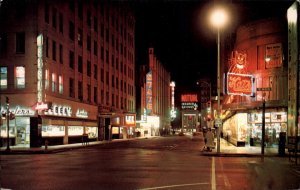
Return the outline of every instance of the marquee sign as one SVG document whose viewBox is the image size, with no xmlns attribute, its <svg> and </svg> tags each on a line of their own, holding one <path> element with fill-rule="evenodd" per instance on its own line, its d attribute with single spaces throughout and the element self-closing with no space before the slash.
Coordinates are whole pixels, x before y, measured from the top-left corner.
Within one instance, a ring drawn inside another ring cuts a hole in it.
<svg viewBox="0 0 300 190">
<path fill-rule="evenodd" d="M 188 109 L 197 110 L 198 106 L 198 99 L 197 94 L 184 94 L 182 95 L 181 96 L 181 108 L 184 109 Z"/>
<path fill-rule="evenodd" d="M 241 74 L 231 73 L 227 73 L 227 93 L 231 95 L 251 96 L 252 96 L 254 91 L 253 88 L 253 76 L 251 75 Z"/>
</svg>

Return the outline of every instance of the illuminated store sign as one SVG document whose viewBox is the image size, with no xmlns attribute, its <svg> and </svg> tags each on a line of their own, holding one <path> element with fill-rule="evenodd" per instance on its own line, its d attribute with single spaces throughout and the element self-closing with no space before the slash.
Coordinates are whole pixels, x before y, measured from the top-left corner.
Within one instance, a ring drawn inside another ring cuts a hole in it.
<svg viewBox="0 0 300 190">
<path fill-rule="evenodd" d="M 41 33 L 37 38 L 37 102 L 41 102 L 43 101 L 42 99 L 43 83 L 42 84 L 43 76 L 43 36 Z"/>
<path fill-rule="evenodd" d="M 182 95 L 181 96 L 181 102 L 198 102 L 197 94 L 184 94 Z"/>
<path fill-rule="evenodd" d="M 182 102 L 181 105 L 182 109 L 188 109 L 197 110 L 198 106 L 198 103 L 194 102 Z"/>
<path fill-rule="evenodd" d="M 69 106 L 57 105 L 53 105 L 51 108 L 46 111 L 45 110 L 45 115 L 51 115 L 60 116 L 71 117 L 72 115 L 72 108 Z"/>
<path fill-rule="evenodd" d="M 76 113 L 76 117 L 81 118 L 88 118 L 88 112 L 86 110 L 82 109 L 78 109 Z"/>
<path fill-rule="evenodd" d="M 232 73 L 227 73 L 227 93 L 231 95 L 236 95 L 249 96 L 253 95 L 253 76 L 251 75 L 240 74 Z"/>
<path fill-rule="evenodd" d="M 49 109 L 50 105 L 49 107 L 48 103 L 40 102 L 41 103 L 38 102 L 37 104 L 33 106 L 33 109 L 36 110 L 45 110 Z"/>
<path fill-rule="evenodd" d="M 115 117 L 111 119 L 112 126 L 113 125 L 120 125 L 120 117 Z"/>
<path fill-rule="evenodd" d="M 9 111 L 17 116 L 33 116 L 35 113 L 35 111 L 30 108 L 20 107 L 21 106 L 18 106 L 14 107 L 10 107 Z M 5 113 L 7 112 L 6 107 L 1 107 L 1 113 Z"/>
<path fill-rule="evenodd" d="M 153 106 L 152 97 L 152 71 L 149 71 L 151 72 L 147 73 L 146 78 L 146 104 L 147 114 L 151 113 L 152 111 L 152 104 Z"/>
<path fill-rule="evenodd" d="M 175 83 L 173 80 L 170 85 L 171 87 L 171 107 L 170 116 L 173 121 L 176 117 L 175 104 Z"/>
</svg>

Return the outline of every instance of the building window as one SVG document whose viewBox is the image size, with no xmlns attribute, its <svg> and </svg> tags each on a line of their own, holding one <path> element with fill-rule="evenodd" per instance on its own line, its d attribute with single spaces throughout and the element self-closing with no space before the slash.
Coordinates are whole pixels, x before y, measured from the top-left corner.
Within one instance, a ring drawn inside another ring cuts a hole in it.
<svg viewBox="0 0 300 190">
<path fill-rule="evenodd" d="M 98 73 L 98 69 L 96 64 L 94 64 L 94 79 L 98 80 L 97 79 Z"/>
<path fill-rule="evenodd" d="M 111 80 L 111 84 L 113 88 L 114 86 L 114 75 L 112 75 Z"/>
<path fill-rule="evenodd" d="M 98 98 L 97 87 L 94 87 L 94 103 L 98 103 Z"/>
<path fill-rule="evenodd" d="M 109 29 L 106 29 L 106 42 L 109 43 Z"/>
<path fill-rule="evenodd" d="M 45 89 L 48 90 L 49 88 L 49 71 L 47 68 L 45 71 Z"/>
<path fill-rule="evenodd" d="M 87 24 L 90 28 L 91 26 L 91 22 L 92 18 L 91 20 L 91 14 L 90 10 L 87 10 Z"/>
<path fill-rule="evenodd" d="M 56 74 L 54 73 L 52 73 L 52 92 L 56 92 L 56 82 L 57 78 L 56 80 Z"/>
<path fill-rule="evenodd" d="M 87 61 L 87 76 L 91 77 L 91 62 L 89 61 Z"/>
<path fill-rule="evenodd" d="M 91 36 L 88 35 L 87 38 L 87 50 L 90 51 L 91 51 Z"/>
<path fill-rule="evenodd" d="M 106 72 L 106 84 L 109 85 L 109 72 Z"/>
<path fill-rule="evenodd" d="M 74 80 L 75 79 L 71 78 L 69 80 L 69 96 L 73 98 L 75 97 L 74 88 Z"/>
<path fill-rule="evenodd" d="M 52 44 L 52 58 L 55 62 L 56 60 L 56 43 L 53 39 Z"/>
<path fill-rule="evenodd" d="M 83 5 L 82 1 L 79 1 L 78 4 L 78 16 L 81 20 L 83 17 Z"/>
<path fill-rule="evenodd" d="M 101 46 L 101 60 L 104 60 L 104 48 L 105 47 Z"/>
<path fill-rule="evenodd" d="M 25 52 L 25 32 L 19 32 L 17 33 L 16 34 L 16 53 L 20 54 L 24 54 Z"/>
<path fill-rule="evenodd" d="M 73 69 L 74 69 L 74 53 L 75 52 L 71 51 L 69 53 L 69 67 Z"/>
<path fill-rule="evenodd" d="M 120 96 L 116 95 L 116 108 L 119 108 L 119 97 Z"/>
<path fill-rule="evenodd" d="M 81 101 L 83 101 L 83 86 L 82 81 L 78 81 L 78 99 Z"/>
<path fill-rule="evenodd" d="M 94 55 L 97 56 L 97 55 L 98 47 L 97 49 L 98 45 L 97 47 L 97 41 L 94 41 Z"/>
<path fill-rule="evenodd" d="M 63 78 L 60 74 L 59 77 L 59 94 L 63 94 Z"/>
<path fill-rule="evenodd" d="M 78 72 L 82 73 L 83 71 L 83 61 L 82 56 L 79 55 L 78 58 Z"/>
<path fill-rule="evenodd" d="M 126 92 L 127 87 L 125 86 L 127 86 L 125 80 L 124 82 L 124 90 L 125 94 Z"/>
<path fill-rule="evenodd" d="M 44 14 L 45 17 L 44 18 L 45 22 L 49 24 L 49 4 L 46 3 L 45 6 L 45 16 Z"/>
<path fill-rule="evenodd" d="M 7 89 L 8 85 L 7 87 L 8 81 L 7 83 L 8 79 L 8 74 L 7 67 L 0 67 L 0 80 L 1 78 L 0 83 L 0 89 Z"/>
<path fill-rule="evenodd" d="M 98 24 L 97 17 L 94 17 L 94 31 L 97 32 L 98 30 Z"/>
<path fill-rule="evenodd" d="M 23 66 L 17 66 L 15 71 L 16 73 L 16 88 L 20 89 L 25 88 L 25 67 Z"/>
<path fill-rule="evenodd" d="M 115 106 L 115 96 L 116 95 L 112 94 L 112 98 L 111 103 L 112 101 L 112 106 Z"/>
<path fill-rule="evenodd" d="M 110 51 L 106 50 L 106 63 L 109 64 L 109 52 Z"/>
<path fill-rule="evenodd" d="M 59 60 L 62 65 L 63 63 L 63 47 L 61 43 L 59 46 Z"/>
<path fill-rule="evenodd" d="M 50 38 L 46 37 L 46 56 L 48 59 L 49 55 L 49 39 Z"/>
<path fill-rule="evenodd" d="M 116 89 L 120 88 L 119 87 L 119 80 L 117 76 L 116 78 Z"/>
<path fill-rule="evenodd" d="M 2 33 L 1 35 L 0 33 L 0 55 L 3 54 L 5 54 L 7 51 L 7 34 L 6 33 Z"/>
<path fill-rule="evenodd" d="M 104 102 L 104 92 L 105 91 L 101 90 L 101 104 L 105 103 Z"/>
<path fill-rule="evenodd" d="M 52 11 L 52 27 L 56 29 L 57 24 L 57 20 L 56 16 L 57 12 L 56 8 L 53 8 Z"/>
<path fill-rule="evenodd" d="M 75 1 L 69 1 L 69 6 L 70 10 L 74 12 L 75 10 Z"/>
<path fill-rule="evenodd" d="M 101 23 L 101 29 L 100 33 L 102 38 L 104 38 L 104 25 L 105 24 Z"/>
<path fill-rule="evenodd" d="M 112 33 L 112 41 L 111 39 L 112 43 L 112 47 L 114 47 L 115 43 L 114 36 Z"/>
<path fill-rule="evenodd" d="M 73 42 L 75 38 L 75 27 L 73 22 L 71 20 L 69 23 L 69 37 Z"/>
<path fill-rule="evenodd" d="M 115 59 L 113 54 L 112 53 L 111 62 L 112 67 L 114 67 L 114 63 Z"/>
<path fill-rule="evenodd" d="M 107 90 L 106 95 L 106 105 L 109 105 L 109 92 Z"/>
<path fill-rule="evenodd" d="M 88 93 L 87 91 L 88 95 L 87 100 L 89 102 L 91 102 L 91 85 L 89 84 L 87 85 L 87 89 Z"/>
<path fill-rule="evenodd" d="M 59 32 L 62 33 L 63 33 L 63 14 L 61 13 L 59 13 Z"/>
<path fill-rule="evenodd" d="M 101 82 L 104 82 L 104 69 L 102 67 L 101 72 Z"/>
<path fill-rule="evenodd" d="M 119 68 L 119 60 L 120 59 L 116 58 L 116 70 L 120 69 Z"/>
</svg>

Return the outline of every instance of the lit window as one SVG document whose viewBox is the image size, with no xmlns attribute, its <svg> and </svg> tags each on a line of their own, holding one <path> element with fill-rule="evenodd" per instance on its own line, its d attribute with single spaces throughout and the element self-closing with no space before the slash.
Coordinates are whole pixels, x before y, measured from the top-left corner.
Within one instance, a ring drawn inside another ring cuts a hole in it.
<svg viewBox="0 0 300 190">
<path fill-rule="evenodd" d="M 55 92 L 56 90 L 56 82 L 57 78 L 56 80 L 56 74 L 54 73 L 52 73 L 52 92 Z"/>
<path fill-rule="evenodd" d="M 60 74 L 59 79 L 59 93 L 62 94 L 63 94 L 63 78 Z"/>
<path fill-rule="evenodd" d="M 19 88 L 25 88 L 25 67 L 23 66 L 17 66 L 16 69 L 16 87 Z"/>
<path fill-rule="evenodd" d="M 45 89 L 48 90 L 49 88 L 49 71 L 47 68 L 45 71 Z"/>
<path fill-rule="evenodd" d="M 7 67 L 0 67 L 0 78 L 1 80 L 0 85 L 1 89 L 7 89 Z"/>
</svg>

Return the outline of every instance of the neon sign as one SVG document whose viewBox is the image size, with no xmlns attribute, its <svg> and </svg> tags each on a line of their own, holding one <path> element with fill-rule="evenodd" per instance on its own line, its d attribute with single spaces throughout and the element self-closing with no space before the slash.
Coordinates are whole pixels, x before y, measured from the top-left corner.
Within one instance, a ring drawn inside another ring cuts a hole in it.
<svg viewBox="0 0 300 190">
<path fill-rule="evenodd" d="M 43 36 L 41 33 L 37 38 L 37 102 L 39 103 L 43 101 L 42 99 L 43 87 L 43 54 Z"/>
<path fill-rule="evenodd" d="M 71 117 L 72 115 L 72 108 L 69 106 L 57 105 L 53 105 L 51 108 L 46 111 L 45 110 L 45 115 L 51 115 L 60 116 Z"/>
<path fill-rule="evenodd" d="M 153 106 L 152 101 L 152 72 L 151 70 L 148 74 L 147 72 L 146 79 L 146 104 L 147 114 L 151 113 L 152 111 L 152 104 Z"/>
<path fill-rule="evenodd" d="M 231 73 L 227 73 L 227 93 L 232 95 L 236 95 L 249 96 L 253 95 L 253 76 L 251 75 L 241 74 Z"/>
<path fill-rule="evenodd" d="M 197 94 L 183 94 L 185 95 L 181 95 L 181 102 L 198 102 Z"/>
</svg>

